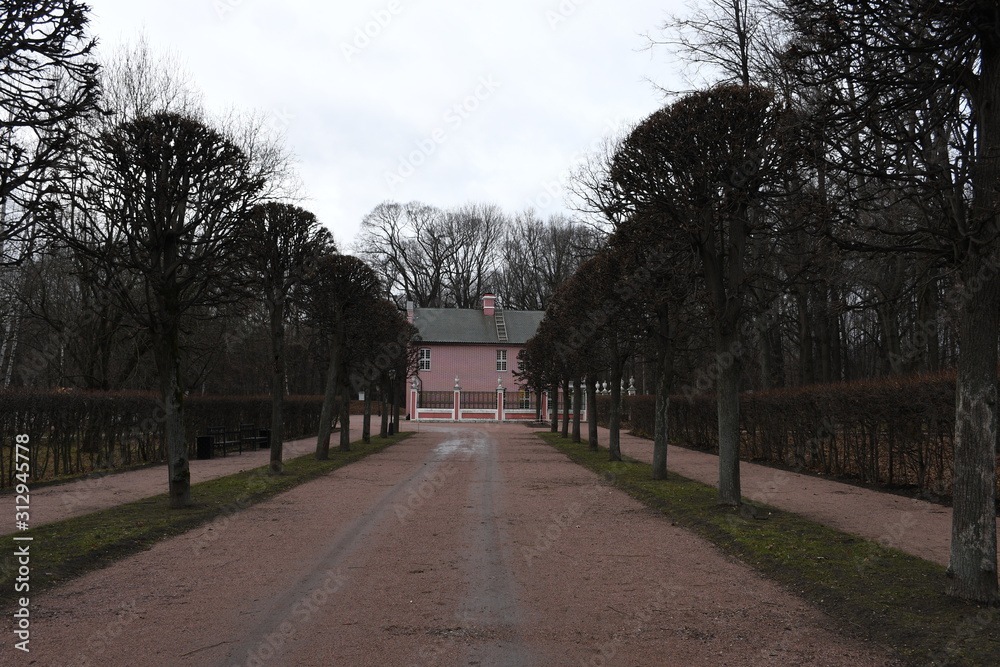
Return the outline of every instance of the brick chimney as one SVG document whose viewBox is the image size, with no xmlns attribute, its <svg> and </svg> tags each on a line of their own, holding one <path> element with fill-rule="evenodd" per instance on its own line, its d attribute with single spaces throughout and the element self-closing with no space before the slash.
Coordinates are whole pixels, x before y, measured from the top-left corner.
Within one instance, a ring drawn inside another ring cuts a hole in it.
<svg viewBox="0 0 1000 667">
<path fill-rule="evenodd" d="M 492 293 L 488 293 L 483 296 L 483 311 L 485 315 L 489 316 L 493 316 L 495 312 L 495 303 L 496 297 Z"/>
<path fill-rule="evenodd" d="M 414 303 L 412 300 L 408 300 L 406 303 L 407 319 L 411 325 L 414 321 L 415 312 Z"/>
</svg>

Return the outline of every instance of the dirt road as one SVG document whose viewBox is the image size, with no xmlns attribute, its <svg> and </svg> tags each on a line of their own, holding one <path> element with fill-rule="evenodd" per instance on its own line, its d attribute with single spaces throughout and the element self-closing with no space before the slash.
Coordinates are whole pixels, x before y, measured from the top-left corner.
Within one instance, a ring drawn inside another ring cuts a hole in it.
<svg viewBox="0 0 1000 667">
<path fill-rule="evenodd" d="M 875 541 L 885 546 L 900 550 L 947 567 L 950 555 L 952 512 L 951 508 L 923 500 L 844 483 L 833 478 L 826 478 L 740 461 L 743 497 L 789 511 L 834 528 Z M 683 476 L 706 484 L 718 485 L 718 456 L 682 447 L 670 446 L 668 456 L 668 469 Z M 624 455 L 648 463 L 652 462 L 653 441 L 623 433 L 621 437 L 621 448 Z M 599 442 L 606 447 L 609 435 L 608 429 L 600 429 Z M 1000 540 L 1000 519 L 997 519 L 997 535 Z"/>
<path fill-rule="evenodd" d="M 35 526 L 84 514 L 167 492 L 167 475 L 166 464 L 123 472 L 96 473 L 78 481 L 32 488 L 32 506 L 31 523 Z M 267 465 L 270 457 L 269 449 L 248 450 L 207 460 L 190 460 L 191 483 L 197 483 Z M 316 451 L 316 437 L 283 442 L 283 461 Z M 363 417 L 351 416 L 351 432 L 360 438 Z"/>
<path fill-rule="evenodd" d="M 422 425 L 419 435 L 207 528 L 162 542 L 148 551 L 33 598 L 31 654 L 14 651 L 11 617 L 4 617 L 0 664 L 73 665 L 741 665 L 893 665 L 879 649 L 838 633 L 826 616 L 575 465 L 518 425 Z"/>
</svg>

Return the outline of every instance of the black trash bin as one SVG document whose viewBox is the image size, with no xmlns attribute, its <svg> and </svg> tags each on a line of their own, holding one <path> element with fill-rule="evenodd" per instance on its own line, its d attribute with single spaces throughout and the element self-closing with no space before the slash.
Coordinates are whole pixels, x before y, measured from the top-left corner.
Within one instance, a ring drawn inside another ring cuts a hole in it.
<svg viewBox="0 0 1000 667">
<path fill-rule="evenodd" d="M 203 436 L 197 436 L 197 443 L 196 447 L 197 451 L 197 459 L 201 460 L 212 459 L 213 457 L 213 437 L 208 435 Z"/>
<path fill-rule="evenodd" d="M 265 429 L 261 428 L 263 429 L 259 429 L 260 443 L 260 449 L 270 449 L 271 429 Z"/>
</svg>

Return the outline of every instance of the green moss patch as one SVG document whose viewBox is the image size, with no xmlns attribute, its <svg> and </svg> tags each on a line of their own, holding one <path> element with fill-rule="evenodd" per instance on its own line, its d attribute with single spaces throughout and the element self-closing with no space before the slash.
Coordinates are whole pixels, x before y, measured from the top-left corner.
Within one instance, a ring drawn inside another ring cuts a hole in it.
<svg viewBox="0 0 1000 667">
<path fill-rule="evenodd" d="M 387 438 L 373 437 L 371 444 L 353 443 L 349 453 L 332 446 L 329 460 L 318 461 L 312 453 L 285 462 L 282 475 L 269 476 L 265 466 L 192 485 L 193 506 L 183 509 L 169 509 L 167 494 L 162 494 L 77 517 L 40 526 L 15 536 L 33 538 L 32 542 L 14 542 L 12 533 L 3 537 L 4 552 L 0 559 L 0 606 L 6 607 L 20 597 L 33 594 L 146 549 L 164 539 L 181 534 L 211 521 L 225 517 L 382 450 L 408 437 L 412 433 L 400 433 Z M 30 545 L 30 592 L 16 592 L 18 569 L 15 547 Z"/>
<path fill-rule="evenodd" d="M 719 505 L 716 488 L 670 473 L 667 480 L 653 481 L 650 465 L 630 459 L 611 463 L 606 449 L 590 452 L 586 443 L 576 444 L 553 433 L 538 433 L 541 438 L 579 464 L 603 476 L 610 483 L 670 518 L 675 524 L 688 528 L 818 607 L 840 622 L 842 630 L 883 645 L 910 664 L 959 665 L 1000 664 L 1000 610 L 963 602 L 945 595 L 946 571 L 941 566 L 863 538 L 838 531 L 783 510 L 747 501 L 742 509 Z"/>
</svg>

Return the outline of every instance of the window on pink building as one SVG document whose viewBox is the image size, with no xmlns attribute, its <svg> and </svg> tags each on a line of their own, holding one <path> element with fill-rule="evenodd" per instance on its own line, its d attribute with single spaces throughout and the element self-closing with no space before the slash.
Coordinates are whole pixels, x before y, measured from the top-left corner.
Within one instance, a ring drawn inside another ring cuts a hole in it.
<svg viewBox="0 0 1000 667">
<path fill-rule="evenodd" d="M 507 372 L 507 350 L 497 350 L 496 359 L 496 368 L 497 372 Z"/>
<path fill-rule="evenodd" d="M 423 348 L 419 350 L 419 365 L 418 367 L 420 371 L 431 371 L 431 349 L 427 348 Z"/>
<path fill-rule="evenodd" d="M 526 387 L 522 387 L 519 392 L 519 409 L 531 409 L 531 397 L 530 390 Z"/>
</svg>

